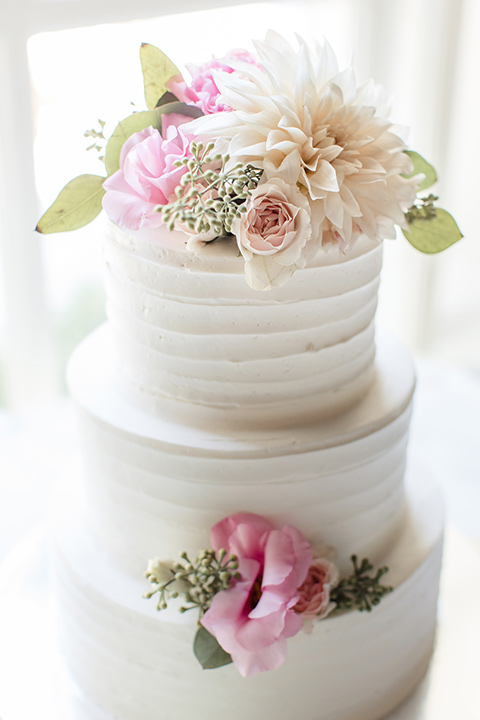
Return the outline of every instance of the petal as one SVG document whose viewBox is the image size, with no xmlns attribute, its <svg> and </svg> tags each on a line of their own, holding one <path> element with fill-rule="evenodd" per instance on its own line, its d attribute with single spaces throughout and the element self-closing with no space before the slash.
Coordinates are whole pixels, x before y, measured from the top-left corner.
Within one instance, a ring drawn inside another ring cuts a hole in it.
<svg viewBox="0 0 480 720">
<path fill-rule="evenodd" d="M 302 584 L 306 577 L 310 566 L 312 562 L 312 550 L 310 545 L 301 532 L 295 526 L 286 525 L 283 529 L 284 533 L 288 534 L 292 542 L 296 559 L 295 568 L 297 575 L 298 588 Z"/>
<path fill-rule="evenodd" d="M 298 633 L 302 628 L 303 622 L 301 616 L 292 610 L 291 610 L 286 614 L 285 621 L 285 626 L 284 630 L 283 637 L 292 637 Z"/>
<path fill-rule="evenodd" d="M 322 159 L 321 159 L 315 172 L 307 174 L 307 178 L 312 199 L 319 198 L 318 191 L 334 192 L 338 192 L 339 188 L 335 168 L 328 162 Z"/>
<path fill-rule="evenodd" d="M 125 180 L 121 170 L 119 170 L 107 179 L 103 184 L 106 192 L 102 199 L 102 205 L 109 217 L 119 225 L 126 227 L 133 230 L 138 230 L 141 226 L 158 227 L 162 224 L 161 214 L 155 211 L 156 204 L 149 202 L 144 198 L 135 193 Z"/>
<path fill-rule="evenodd" d="M 270 531 L 248 523 L 239 523 L 230 537 L 229 546 L 229 551 L 241 558 L 252 558 L 258 560 L 263 567 L 264 547 Z"/>
<path fill-rule="evenodd" d="M 251 539 L 260 538 L 264 533 L 273 529 L 274 527 L 272 523 L 264 517 L 251 513 L 243 513 L 241 512 L 227 517 L 211 528 L 211 543 L 213 548 L 217 551 L 224 547 L 228 551 L 230 547 L 230 539 L 240 524 L 248 525 L 251 530 Z"/>
<path fill-rule="evenodd" d="M 103 207 L 111 219 L 119 225 L 126 227 L 132 230 L 137 230 L 143 227 L 161 227 L 162 221 L 160 213 L 152 211 L 154 206 L 135 195 L 123 193 L 115 191 L 110 191 L 103 196 L 102 203 Z"/>
<path fill-rule="evenodd" d="M 132 135 L 126 140 L 121 149 L 119 162 L 120 164 L 120 168 L 122 168 L 126 157 L 130 151 L 133 147 L 147 138 L 155 135 L 159 135 L 158 130 L 150 126 L 143 130 Z"/>
<path fill-rule="evenodd" d="M 340 228 L 343 226 L 344 214 L 344 206 L 339 193 L 329 192 L 326 197 L 325 202 L 325 210 L 327 218 L 335 225 Z"/>
<path fill-rule="evenodd" d="M 278 176 L 282 178 L 288 185 L 295 185 L 299 177 L 300 155 L 298 148 L 288 154 L 281 163 L 278 169 Z"/>
<path fill-rule="evenodd" d="M 276 587 L 271 588 L 263 588 L 259 602 L 248 614 L 249 619 L 254 620 L 259 619 L 263 619 L 270 615 L 274 614 L 281 610 L 285 614 L 286 605 L 285 598 L 280 595 L 276 592 Z"/>
<path fill-rule="evenodd" d="M 256 652 L 265 648 L 278 640 L 282 635 L 285 625 L 285 615 L 287 611 L 283 606 L 281 609 L 264 617 L 256 619 L 249 619 L 238 627 L 236 631 L 236 640 L 241 647 L 251 652 Z"/>
<path fill-rule="evenodd" d="M 262 672 L 276 669 L 283 664 L 287 655 L 287 647 L 286 642 L 282 637 L 273 644 L 257 652 L 253 653 L 246 651 L 232 652 L 232 659 L 240 674 L 244 677 L 250 677 Z"/>
<path fill-rule="evenodd" d="M 295 563 L 295 556 L 292 541 L 288 534 L 278 530 L 273 530 L 269 534 L 265 548 L 264 570 L 263 575 L 262 586 L 267 586 L 280 585 L 290 574 Z"/>
</svg>

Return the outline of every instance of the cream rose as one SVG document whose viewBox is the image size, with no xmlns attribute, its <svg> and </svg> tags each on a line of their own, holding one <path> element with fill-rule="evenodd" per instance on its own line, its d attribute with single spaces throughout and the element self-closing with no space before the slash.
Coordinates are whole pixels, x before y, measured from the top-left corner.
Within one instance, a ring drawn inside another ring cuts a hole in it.
<svg viewBox="0 0 480 720">
<path fill-rule="evenodd" d="M 237 239 L 238 246 L 246 262 L 245 269 L 247 282 L 254 290 L 263 290 L 282 285 L 287 281 L 296 269 L 305 266 L 304 249 L 311 235 L 310 213 L 308 201 L 294 185 L 290 185 L 280 178 L 273 178 L 267 183 L 259 185 L 252 193 L 247 202 L 245 213 L 235 220 L 232 229 Z"/>
</svg>

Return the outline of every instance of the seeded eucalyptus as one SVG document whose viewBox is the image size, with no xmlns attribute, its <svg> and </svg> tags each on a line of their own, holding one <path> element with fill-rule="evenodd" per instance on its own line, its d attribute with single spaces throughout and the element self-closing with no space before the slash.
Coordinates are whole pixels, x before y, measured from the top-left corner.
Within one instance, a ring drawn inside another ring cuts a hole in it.
<svg viewBox="0 0 480 720">
<path fill-rule="evenodd" d="M 446 249 L 463 237 L 453 216 L 442 208 L 438 208 L 435 204 L 438 199 L 436 195 L 430 194 L 426 197 L 417 195 L 415 202 L 405 213 L 405 218 L 408 224 L 408 229 L 401 229 L 404 235 L 411 245 L 421 252 L 428 254 L 436 254 Z M 417 193 L 421 193 L 437 182 L 437 176 L 435 170 L 422 156 L 415 152 L 406 150 L 405 152 L 413 162 L 413 171 L 404 177 L 408 178 L 422 173 L 425 177 L 418 186 Z"/>
<path fill-rule="evenodd" d="M 332 589 L 330 597 L 332 601 L 336 603 L 337 609 L 357 609 L 361 611 L 371 611 L 374 606 L 378 605 L 382 597 L 391 592 L 394 588 L 381 584 L 381 579 L 388 571 L 388 567 L 381 567 L 373 576 L 370 574 L 374 567 L 367 559 L 363 559 L 359 566 L 356 555 L 352 555 L 353 572 L 348 578 L 340 580 L 337 586 Z"/>
<path fill-rule="evenodd" d="M 98 119 L 99 131 L 94 128 L 84 131 L 84 137 L 93 139 L 93 143 L 86 148 L 87 151 L 94 150 L 98 152 L 104 151 L 107 139 L 104 134 L 105 121 Z M 99 159 L 103 161 L 105 156 L 99 156 Z"/>
<path fill-rule="evenodd" d="M 210 606 L 213 598 L 220 591 L 229 589 L 232 585 L 233 581 L 239 578 L 237 558 L 233 555 L 227 557 L 227 552 L 223 548 L 217 553 L 213 550 L 207 549 L 199 552 L 195 560 L 191 561 L 186 551 L 181 554 L 181 561 L 173 564 L 168 564 L 157 559 L 149 561 L 145 576 L 153 584 L 153 590 L 144 594 L 145 599 L 149 599 L 158 593 L 157 610 L 166 609 L 169 599 L 174 599 L 182 595 L 185 599 L 185 604 L 179 608 L 180 613 L 197 608 L 201 619 Z"/>
<path fill-rule="evenodd" d="M 415 204 L 411 206 L 405 214 L 406 219 L 409 225 L 418 220 L 430 220 L 437 216 L 437 209 L 434 204 L 439 199 L 437 195 L 430 194 L 424 198 L 417 198 Z"/>
<path fill-rule="evenodd" d="M 230 234 L 233 220 L 246 210 L 245 204 L 252 190 L 256 188 L 262 175 L 262 171 L 250 165 L 244 166 L 239 162 L 227 171 L 226 167 L 230 159 L 229 155 L 214 154 L 214 143 L 209 143 L 206 147 L 201 143 L 193 142 L 190 147 L 192 156 L 175 162 L 176 167 L 187 166 L 187 171 L 182 177 L 176 192 L 177 199 L 167 205 L 158 207 L 166 224 L 172 231 L 177 223 L 182 225 L 197 234 L 212 233 L 214 238 Z"/>
</svg>

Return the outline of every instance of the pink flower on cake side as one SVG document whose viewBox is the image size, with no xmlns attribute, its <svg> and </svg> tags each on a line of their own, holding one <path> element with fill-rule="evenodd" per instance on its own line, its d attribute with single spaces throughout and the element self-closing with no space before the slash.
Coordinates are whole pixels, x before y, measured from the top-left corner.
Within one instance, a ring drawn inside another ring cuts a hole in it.
<svg viewBox="0 0 480 720">
<path fill-rule="evenodd" d="M 299 599 L 295 607 L 295 611 L 301 615 L 304 621 L 318 620 L 324 618 L 336 607 L 335 603 L 330 601 L 330 591 L 338 584 L 339 578 L 339 573 L 337 567 L 327 559 L 323 558 L 315 558 L 312 562 L 305 580 L 299 589 Z"/>
<path fill-rule="evenodd" d="M 232 229 L 237 238 L 238 246 L 246 262 L 246 278 L 249 285 L 256 290 L 264 290 L 284 284 L 297 268 L 304 267 L 306 263 L 305 247 L 311 235 L 310 213 L 308 201 L 295 185 L 289 185 L 280 178 L 275 178 L 267 183 L 258 185 L 252 192 L 246 203 L 246 212 L 234 221 Z"/>
<path fill-rule="evenodd" d="M 132 230 L 137 230 L 143 227 L 157 228 L 162 224 L 162 216 L 156 209 L 160 205 L 165 205 L 174 198 L 175 190 L 187 169 L 185 166 L 175 167 L 174 162 L 190 155 L 190 144 L 193 137 L 183 132 L 180 125 L 192 119 L 178 114 L 171 114 L 162 116 L 162 134 L 152 126 L 134 134 L 126 140 L 121 150 L 120 159 L 120 169 L 108 178 L 102 185 L 106 191 L 102 201 L 104 209 L 113 221 Z"/>
<path fill-rule="evenodd" d="M 223 58 L 219 59 L 214 58 L 201 65 L 190 64 L 186 66 L 192 77 L 192 85 L 187 85 L 182 76 L 178 74 L 168 82 L 168 89 L 181 101 L 200 108 L 204 114 L 209 114 L 232 110 L 229 106 L 221 100 L 220 91 L 215 81 L 213 71 L 218 70 L 230 74 L 236 69 L 230 64 L 232 60 L 245 62 L 251 64 L 257 64 L 255 57 L 246 50 L 233 50 Z"/>
<path fill-rule="evenodd" d="M 211 533 L 212 546 L 217 551 L 223 548 L 230 554 L 236 555 L 238 559 L 240 578 L 231 588 L 220 592 L 214 596 L 210 607 L 200 622 L 213 635 L 224 650 L 231 655 L 233 661 L 242 676 L 246 677 L 277 668 L 285 661 L 287 652 L 286 639 L 298 633 L 302 626 L 302 618 L 293 610 L 300 598 L 298 589 L 306 579 L 312 558 L 311 547 L 299 530 L 286 524 L 280 531 L 268 520 L 258 515 L 247 513 L 238 513 L 223 520 L 213 527 Z"/>
</svg>

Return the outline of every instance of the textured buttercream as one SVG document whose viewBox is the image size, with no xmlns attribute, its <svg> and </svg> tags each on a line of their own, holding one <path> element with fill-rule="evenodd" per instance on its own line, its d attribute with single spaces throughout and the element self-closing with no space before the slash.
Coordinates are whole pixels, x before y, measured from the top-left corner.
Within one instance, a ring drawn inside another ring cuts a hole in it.
<svg viewBox="0 0 480 720">
<path fill-rule="evenodd" d="M 293 424 L 341 410 L 363 395 L 371 381 L 374 358 L 374 320 L 383 247 L 361 237 L 347 256 L 337 248 L 319 252 L 308 268 L 298 270 L 285 286 L 265 292 L 253 291 L 245 281 L 242 259 L 233 240 L 218 241 L 204 248 L 199 256 L 183 251 L 183 235 L 160 228 L 155 234 L 130 234 L 112 225 L 105 249 L 107 310 L 116 350 L 116 366 L 123 390 L 139 404 L 157 415 L 175 417 L 188 424 L 208 424 L 212 427 Z M 175 239 L 180 250 L 165 248 L 158 240 L 163 231 L 171 245 Z"/>
<path fill-rule="evenodd" d="M 193 552 L 208 543 L 208 529 L 222 517 L 240 510 L 270 515 L 275 521 L 296 524 L 317 545 L 327 542 L 337 547 L 339 563 L 344 566 L 353 551 L 376 559 L 396 536 L 404 511 L 403 479 L 414 381 L 413 368 L 404 347 L 390 336 L 380 333 L 375 378 L 368 394 L 354 407 L 335 418 L 293 428 L 253 430 L 222 435 L 153 418 L 119 393 L 109 367 L 113 357 L 107 326 L 102 328 L 80 345 L 69 367 L 69 388 L 80 409 L 80 427 L 91 521 L 119 564 L 140 574 L 148 558 L 159 554 L 174 557 L 180 548 Z"/>
</svg>

